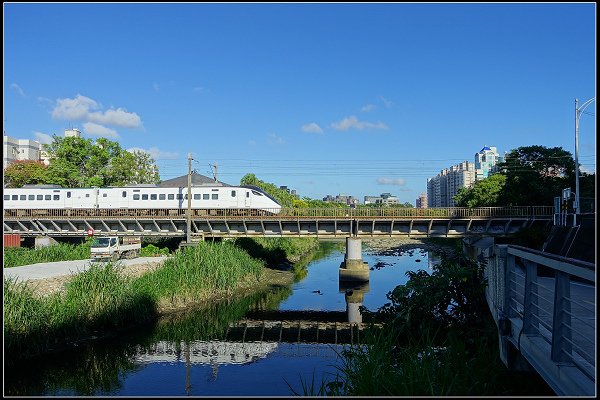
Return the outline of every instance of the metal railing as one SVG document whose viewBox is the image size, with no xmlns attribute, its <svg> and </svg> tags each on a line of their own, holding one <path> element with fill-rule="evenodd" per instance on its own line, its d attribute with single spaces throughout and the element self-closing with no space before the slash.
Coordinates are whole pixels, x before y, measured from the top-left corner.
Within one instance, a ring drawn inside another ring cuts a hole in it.
<svg viewBox="0 0 600 400">
<path fill-rule="evenodd" d="M 199 218 L 207 217 L 236 219 L 249 218 L 280 218 L 291 217 L 352 219 L 357 218 L 372 218 L 376 217 L 387 218 L 473 218 L 513 217 L 518 218 L 553 217 L 554 210 L 552 206 L 516 206 L 514 207 L 492 207 L 470 208 L 455 207 L 433 208 L 397 208 L 393 207 L 371 208 L 301 208 L 263 209 L 192 209 L 192 218 Z M 122 218 L 126 217 L 141 218 L 186 218 L 187 209 L 136 209 L 118 208 L 116 209 L 4 209 L 4 218 L 18 219 L 77 218 Z"/>
<path fill-rule="evenodd" d="M 486 277 L 488 281 L 488 302 L 492 311 L 496 311 L 504 319 L 520 319 L 522 324 L 516 339 L 520 346 L 522 336 L 541 338 L 548 349 L 549 360 L 535 360 L 542 363 L 549 362 L 558 365 L 572 365 L 588 379 L 595 383 L 596 360 L 595 355 L 596 333 L 595 328 L 596 316 L 595 293 L 595 264 L 550 254 L 518 246 L 496 245 L 496 261 L 488 264 L 486 268 Z"/>
</svg>

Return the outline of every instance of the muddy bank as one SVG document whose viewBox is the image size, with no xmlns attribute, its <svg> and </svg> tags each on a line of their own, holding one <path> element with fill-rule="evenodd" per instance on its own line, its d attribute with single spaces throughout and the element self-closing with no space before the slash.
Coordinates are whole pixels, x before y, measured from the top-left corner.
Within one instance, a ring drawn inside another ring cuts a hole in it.
<svg viewBox="0 0 600 400">
<path fill-rule="evenodd" d="M 427 238 L 419 239 L 404 237 L 399 238 L 376 238 L 363 240 L 366 253 L 376 255 L 400 255 L 405 252 L 409 252 L 417 248 L 435 252 L 441 256 L 455 254 L 457 250 L 456 245 L 456 239 L 450 239 L 446 241 L 438 239 L 432 240 Z"/>
</svg>

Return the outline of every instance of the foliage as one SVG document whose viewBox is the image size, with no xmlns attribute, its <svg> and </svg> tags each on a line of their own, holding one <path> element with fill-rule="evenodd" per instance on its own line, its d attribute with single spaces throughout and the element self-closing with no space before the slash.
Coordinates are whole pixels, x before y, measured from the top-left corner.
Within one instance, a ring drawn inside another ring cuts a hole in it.
<svg viewBox="0 0 600 400">
<path fill-rule="evenodd" d="M 463 187 L 460 188 L 454 197 L 457 207 L 467 207 L 471 208 L 476 207 L 493 207 L 499 205 L 499 198 L 506 182 L 506 176 L 502 174 L 494 174 L 480 181 L 477 181 L 471 188 Z"/>
<path fill-rule="evenodd" d="M 164 255 L 169 255 L 170 252 L 168 248 L 164 247 L 165 248 L 160 248 L 152 244 L 148 244 L 148 245 L 140 249 L 140 256 L 143 257 L 150 257 Z"/>
<path fill-rule="evenodd" d="M 7 268 L 46 262 L 89 259 L 90 255 L 91 240 L 86 240 L 84 244 L 76 245 L 65 243 L 60 243 L 50 246 L 44 247 L 37 249 L 32 249 L 21 247 L 17 248 L 13 247 L 4 248 L 4 268 Z"/>
<path fill-rule="evenodd" d="M 59 137 L 54 135 L 52 143 L 43 146 L 50 156 L 50 164 L 48 168 L 48 178 L 47 183 L 57 184 L 66 187 L 92 187 L 121 186 L 129 184 L 148 183 L 157 183 L 159 179 L 158 168 L 154 164 L 154 160 L 146 153 L 137 151 L 133 153 L 123 150 L 118 142 L 111 141 L 105 138 L 98 138 L 94 144 L 91 139 L 76 137 Z"/>
<path fill-rule="evenodd" d="M 484 300 L 484 293 L 486 285 L 483 275 L 483 266 L 476 262 L 461 255 L 444 255 L 440 264 L 433 267 L 431 274 L 423 270 L 405 272 L 409 278 L 408 282 L 395 288 L 387 297 L 392 301 L 381 307 L 378 313 L 378 317 L 392 322 L 402 337 L 416 332 L 446 330 L 458 330 L 462 333 L 469 332 L 476 332 L 481 323 L 479 316 L 487 312 L 487 305 Z"/>
<path fill-rule="evenodd" d="M 503 162 L 499 163 L 499 168 L 506 176 L 506 181 L 498 201 L 499 205 L 508 206 L 537 205 L 552 205 L 555 197 L 560 195 L 563 188 L 574 186 L 574 172 L 575 164 L 570 152 L 564 150 L 560 147 L 549 148 L 542 146 L 537 145 L 533 146 L 520 147 L 509 152 Z"/>
<path fill-rule="evenodd" d="M 18 160 L 10 163 L 4 171 L 4 183 L 6 187 L 13 188 L 17 188 L 27 184 L 44 184 L 48 182 L 48 174 L 47 167 L 43 162 L 31 160 Z"/>
<path fill-rule="evenodd" d="M 66 286 L 64 292 L 57 292 L 45 297 L 36 296 L 29 285 L 9 279 L 4 280 L 4 309 L 5 355 L 10 362 L 27 358 L 46 351 L 58 343 L 63 344 L 78 340 L 97 331 L 123 328 L 148 321 L 156 317 L 159 305 L 176 306 L 181 302 L 194 302 L 206 297 L 207 292 L 214 290 L 229 291 L 246 280 L 258 281 L 262 274 L 263 263 L 227 242 L 213 244 L 202 242 L 198 246 L 184 249 L 165 261 L 162 267 L 135 278 L 130 278 L 120 273 L 120 264 L 105 263 L 99 264 L 90 264 L 90 268 L 74 276 Z"/>
</svg>

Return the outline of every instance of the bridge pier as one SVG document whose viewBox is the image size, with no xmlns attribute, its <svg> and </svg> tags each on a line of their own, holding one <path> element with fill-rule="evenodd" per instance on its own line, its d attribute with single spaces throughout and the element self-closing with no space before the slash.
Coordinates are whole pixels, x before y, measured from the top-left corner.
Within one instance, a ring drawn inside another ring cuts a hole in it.
<svg viewBox="0 0 600 400">
<path fill-rule="evenodd" d="M 347 282 L 339 281 L 339 291 L 345 293 L 346 310 L 348 322 L 353 324 L 358 323 L 362 323 L 362 315 L 359 309 L 362 305 L 364 301 L 364 295 L 370 291 L 369 282 Z"/>
<path fill-rule="evenodd" d="M 369 268 L 367 263 L 362 260 L 361 248 L 362 242 L 360 238 L 346 237 L 346 254 L 344 260 L 341 264 L 339 270 L 339 281 L 355 281 L 362 282 L 369 281 Z"/>
<path fill-rule="evenodd" d="M 53 238 L 49 236 L 36 236 L 35 239 L 35 246 L 34 244 L 35 249 L 40 249 L 40 248 L 52 246 L 58 244 L 58 242 Z"/>
</svg>

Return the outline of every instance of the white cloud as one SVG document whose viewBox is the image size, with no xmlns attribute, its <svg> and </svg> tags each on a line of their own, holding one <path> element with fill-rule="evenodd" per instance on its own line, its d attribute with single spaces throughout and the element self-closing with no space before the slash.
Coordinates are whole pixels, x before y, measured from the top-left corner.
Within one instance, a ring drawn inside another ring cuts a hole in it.
<svg viewBox="0 0 600 400">
<path fill-rule="evenodd" d="M 301 130 L 304 132 L 311 133 L 316 133 L 320 134 L 324 132 L 323 131 L 321 127 L 317 124 L 313 122 L 302 126 Z"/>
<path fill-rule="evenodd" d="M 380 96 L 380 99 L 384 104 L 386 108 L 391 108 L 391 107 L 394 103 L 391 101 L 387 99 L 382 96 Z"/>
<path fill-rule="evenodd" d="M 153 85 L 153 89 L 157 92 L 159 92 L 160 91 L 160 87 L 159 87 L 158 83 L 154 82 Z"/>
<path fill-rule="evenodd" d="M 405 180 L 401 178 L 394 179 L 383 177 L 379 177 L 376 182 L 381 185 L 388 185 L 403 186 L 407 183 L 406 182 Z"/>
<path fill-rule="evenodd" d="M 580 166 L 580 170 L 582 173 L 591 174 L 595 174 L 595 167 L 593 166 L 589 166 L 582 165 Z"/>
<path fill-rule="evenodd" d="M 98 136 L 110 138 L 117 138 L 119 137 L 118 133 L 114 130 L 92 122 L 88 122 L 83 124 L 84 133 L 91 136 Z"/>
<path fill-rule="evenodd" d="M 37 141 L 43 144 L 50 144 L 53 140 L 52 136 L 41 132 L 35 131 L 33 133 Z"/>
<path fill-rule="evenodd" d="M 281 145 L 281 144 L 285 143 L 284 139 L 281 137 L 273 133 L 272 133 L 268 135 L 268 143 L 271 144 Z"/>
<path fill-rule="evenodd" d="M 74 99 L 57 99 L 56 104 L 52 112 L 52 117 L 56 119 L 75 120 L 81 120 L 89 122 L 93 122 L 99 124 L 112 125 L 127 128 L 134 128 L 141 127 L 142 123 L 140 117 L 135 113 L 131 113 L 122 108 L 112 109 L 104 111 L 96 111 L 102 108 L 97 102 L 90 98 L 78 94 Z"/>
<path fill-rule="evenodd" d="M 367 104 L 361 108 L 361 112 L 369 112 L 375 109 L 376 107 L 375 105 L 371 104 Z"/>
<path fill-rule="evenodd" d="M 100 112 L 89 113 L 88 120 L 90 121 L 108 125 L 113 125 L 126 128 L 136 128 L 142 125 L 140 117 L 135 113 L 128 113 L 125 109 L 119 108 L 115 110 L 113 109 L 106 110 L 104 113 Z"/>
<path fill-rule="evenodd" d="M 126 150 L 130 152 L 139 151 L 147 153 L 155 160 L 168 159 L 176 159 L 179 157 L 179 153 L 175 152 L 162 151 L 156 147 L 152 147 L 148 149 L 137 148 L 135 147 Z"/>
<path fill-rule="evenodd" d="M 346 131 L 350 129 L 364 130 L 365 129 L 388 129 L 387 125 L 381 122 L 374 123 L 368 122 L 359 121 L 355 116 L 351 116 L 346 118 L 336 123 L 332 123 L 331 126 L 335 129 L 339 131 Z"/>
<path fill-rule="evenodd" d="M 204 91 L 204 87 L 203 87 L 197 86 L 199 87 L 194 87 L 191 89 L 195 92 L 202 92 Z"/>
<path fill-rule="evenodd" d="M 17 92 L 21 97 L 26 97 L 25 93 L 24 92 L 20 86 L 15 83 L 12 83 L 10 86 L 10 88 Z"/>
<path fill-rule="evenodd" d="M 255 146 L 256 145 L 256 141 L 251 139 L 249 141 L 248 139 L 248 144 L 252 146 Z"/>
</svg>

